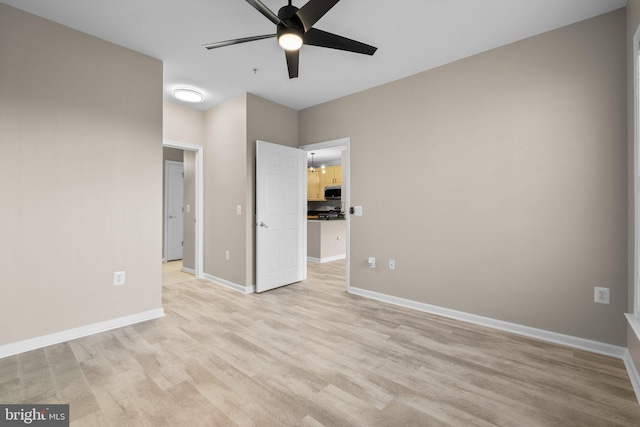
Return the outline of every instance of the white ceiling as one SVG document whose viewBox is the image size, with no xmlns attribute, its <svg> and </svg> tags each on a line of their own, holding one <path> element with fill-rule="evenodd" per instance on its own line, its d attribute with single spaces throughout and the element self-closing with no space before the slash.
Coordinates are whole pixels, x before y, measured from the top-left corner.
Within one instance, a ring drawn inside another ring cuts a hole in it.
<svg viewBox="0 0 640 427">
<path fill-rule="evenodd" d="M 330 148 L 320 149 L 314 150 L 307 152 L 307 156 L 308 166 L 311 166 L 311 162 L 312 158 L 311 154 L 314 153 L 313 160 L 313 164 L 315 167 L 319 167 L 323 165 L 335 165 L 341 163 L 341 159 L 342 151 L 346 148 L 342 147 L 338 147 L 336 148 Z"/>
<path fill-rule="evenodd" d="M 374 57 L 305 45 L 300 52 L 300 78 L 289 80 L 284 55 L 274 38 L 208 51 L 201 46 L 206 43 L 256 35 L 275 33 L 275 26 L 243 0 L 0 0 L 5 3 L 70 27 L 162 60 L 164 64 L 165 99 L 171 99 L 170 92 L 177 87 L 191 87 L 199 89 L 206 95 L 206 102 L 192 106 L 204 110 L 246 91 L 298 110 L 398 79 L 500 46 L 626 6 L 625 0 L 342 0 L 317 23 L 315 27 L 379 47 Z M 275 14 L 287 0 L 262 0 Z M 302 7 L 307 0 L 293 0 L 295 6 Z"/>
</svg>

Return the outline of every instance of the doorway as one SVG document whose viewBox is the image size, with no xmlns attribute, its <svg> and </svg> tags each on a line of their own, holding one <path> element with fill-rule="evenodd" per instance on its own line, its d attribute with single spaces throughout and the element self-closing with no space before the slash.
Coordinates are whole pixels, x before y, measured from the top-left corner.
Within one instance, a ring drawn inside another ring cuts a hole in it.
<svg viewBox="0 0 640 427">
<path fill-rule="evenodd" d="M 181 266 L 180 270 L 193 275 L 197 279 L 202 278 L 203 274 L 203 155 L 203 146 L 173 141 L 163 140 L 163 147 L 175 150 L 174 155 L 180 152 L 182 156 L 184 177 L 184 184 L 183 189 L 185 196 L 180 204 L 179 212 L 183 214 L 185 226 L 182 230 L 184 234 L 182 239 L 185 243 L 183 250 L 182 258 L 188 257 L 190 261 L 188 265 Z M 174 257 L 163 242 L 163 262 Z M 164 221 L 168 220 L 167 216 L 174 216 L 165 212 Z"/>
<path fill-rule="evenodd" d="M 345 229 L 345 242 L 346 252 L 343 260 L 336 256 L 334 260 L 328 260 L 327 265 L 334 263 L 339 264 L 344 262 L 344 278 L 346 291 L 349 292 L 350 288 L 349 272 L 350 270 L 350 217 L 349 213 L 350 201 L 350 137 L 338 139 L 298 147 L 305 151 L 308 155 L 313 152 L 321 159 L 323 157 L 318 155 L 324 150 L 327 152 L 340 152 L 339 161 L 342 173 L 341 192 L 341 199 L 338 201 L 333 201 L 325 203 L 326 206 L 321 206 L 317 209 L 338 209 L 344 213 Z M 310 257 L 312 260 L 306 262 L 310 265 L 317 266 L 317 261 L 323 261 L 323 257 L 319 257 L 319 260 L 313 259 L 318 257 Z M 322 170 L 322 163 L 314 163 L 314 167 Z M 309 243 L 308 239 L 313 236 L 306 236 L 305 245 Z M 316 206 L 324 204 L 322 202 L 318 202 Z M 334 158 L 331 163 L 336 163 Z M 336 271 L 342 271 L 341 267 Z M 310 227 L 308 227 L 308 234 L 310 231 Z M 324 224 L 323 220 L 318 221 Z M 317 203 L 306 201 L 308 203 Z"/>
</svg>

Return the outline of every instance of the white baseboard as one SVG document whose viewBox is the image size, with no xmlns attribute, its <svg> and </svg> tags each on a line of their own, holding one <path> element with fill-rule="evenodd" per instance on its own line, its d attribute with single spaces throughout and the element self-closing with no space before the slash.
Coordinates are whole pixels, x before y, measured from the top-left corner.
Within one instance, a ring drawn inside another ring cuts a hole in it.
<svg viewBox="0 0 640 427">
<path fill-rule="evenodd" d="M 181 271 L 186 273 L 191 274 L 195 276 L 195 270 L 193 269 L 188 268 L 183 266 L 181 269 Z"/>
<path fill-rule="evenodd" d="M 0 346 L 0 358 L 6 357 L 29 351 L 72 340 L 86 336 L 102 332 L 165 316 L 163 308 L 158 309 L 152 310 L 84 326 L 54 333 L 17 342 Z"/>
<path fill-rule="evenodd" d="M 231 289 L 235 290 L 244 294 L 248 294 L 255 293 L 255 285 L 250 285 L 252 286 L 247 287 L 240 285 L 234 283 L 211 275 L 204 272 L 203 277 L 204 278 L 210 281 L 215 282 Z"/>
<path fill-rule="evenodd" d="M 425 312 L 471 323 L 537 339 L 616 358 L 623 359 L 626 351 L 625 347 L 618 346 L 563 334 L 503 321 L 428 304 L 358 288 L 350 287 L 349 293 Z"/>
<path fill-rule="evenodd" d="M 307 257 L 307 261 L 312 262 L 319 263 L 323 263 L 344 259 L 346 259 L 346 254 L 341 254 L 343 255 L 338 255 L 330 257 L 323 258 Z"/>
<path fill-rule="evenodd" d="M 626 349 L 623 360 L 632 385 L 634 391 L 639 404 L 640 404 L 640 375 L 637 369 L 635 364 L 632 359 L 629 351 Z"/>
</svg>

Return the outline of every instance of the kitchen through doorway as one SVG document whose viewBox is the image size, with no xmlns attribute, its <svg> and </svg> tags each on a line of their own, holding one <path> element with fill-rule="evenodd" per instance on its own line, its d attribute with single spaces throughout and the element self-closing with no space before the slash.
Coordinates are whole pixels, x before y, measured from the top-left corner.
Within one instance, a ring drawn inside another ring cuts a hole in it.
<svg viewBox="0 0 640 427">
<path fill-rule="evenodd" d="M 350 217 L 349 213 L 350 201 L 350 138 L 342 138 L 335 140 L 322 142 L 298 147 L 306 152 L 307 160 L 307 218 L 306 231 L 307 269 L 327 271 L 331 275 L 339 275 L 344 277 L 345 289 L 349 292 Z"/>
</svg>

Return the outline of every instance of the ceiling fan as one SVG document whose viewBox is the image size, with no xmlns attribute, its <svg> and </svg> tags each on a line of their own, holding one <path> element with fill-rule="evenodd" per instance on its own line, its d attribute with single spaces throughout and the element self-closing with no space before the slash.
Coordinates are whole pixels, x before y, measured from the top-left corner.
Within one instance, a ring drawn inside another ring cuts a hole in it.
<svg viewBox="0 0 640 427">
<path fill-rule="evenodd" d="M 293 6 L 291 0 L 275 14 L 259 0 L 245 0 L 252 6 L 276 25 L 276 34 L 269 34 L 217 42 L 204 45 L 209 50 L 226 46 L 270 38 L 277 37 L 279 45 L 284 49 L 290 78 L 297 78 L 299 66 L 299 50 L 303 44 L 335 49 L 370 55 L 374 54 L 377 48 L 360 42 L 314 28 L 313 25 L 329 11 L 340 0 L 310 0 L 300 8 Z"/>
</svg>

